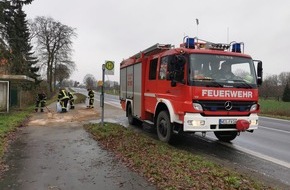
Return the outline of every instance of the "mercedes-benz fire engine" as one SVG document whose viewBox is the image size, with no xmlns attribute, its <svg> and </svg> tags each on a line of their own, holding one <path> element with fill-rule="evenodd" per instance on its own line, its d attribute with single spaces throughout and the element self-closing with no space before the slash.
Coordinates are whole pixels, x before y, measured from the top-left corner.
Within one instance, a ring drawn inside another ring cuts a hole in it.
<svg viewBox="0 0 290 190">
<path fill-rule="evenodd" d="M 122 61 L 120 67 L 120 99 L 122 108 L 125 110 L 130 124 L 135 124 L 140 121 L 153 127 L 156 127 L 158 137 L 161 141 L 171 143 L 177 135 L 183 132 L 201 132 L 204 137 L 207 132 L 213 132 L 218 139 L 222 141 L 230 141 L 236 138 L 236 136 L 245 131 L 252 132 L 258 128 L 258 115 L 259 110 L 258 97 L 258 86 L 262 84 L 262 62 L 257 60 L 253 60 L 250 55 L 244 54 L 244 43 L 239 43 L 233 42 L 229 44 L 213 43 L 195 38 L 185 37 L 180 47 L 176 48 L 170 44 L 156 44 Z"/>
</svg>

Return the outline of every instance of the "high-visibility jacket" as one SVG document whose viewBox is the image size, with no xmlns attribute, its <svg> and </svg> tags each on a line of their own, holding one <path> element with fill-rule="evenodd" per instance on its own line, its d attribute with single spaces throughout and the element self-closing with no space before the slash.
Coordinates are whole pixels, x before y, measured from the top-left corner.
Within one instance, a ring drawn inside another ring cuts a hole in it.
<svg viewBox="0 0 290 190">
<path fill-rule="evenodd" d="M 69 99 L 72 100 L 74 99 L 74 97 L 72 93 L 70 92 L 68 92 Z"/>
<path fill-rule="evenodd" d="M 63 101 L 61 100 L 68 99 L 69 99 L 68 93 L 64 90 L 61 90 L 58 95 L 58 100 Z"/>
<path fill-rule="evenodd" d="M 42 102 L 46 102 L 47 98 L 46 94 L 42 93 L 38 93 L 40 94 L 37 94 L 36 99 L 36 101 Z"/>
<path fill-rule="evenodd" d="M 93 99 L 94 98 L 94 94 L 93 90 L 89 90 L 88 95 L 90 99 Z"/>
</svg>

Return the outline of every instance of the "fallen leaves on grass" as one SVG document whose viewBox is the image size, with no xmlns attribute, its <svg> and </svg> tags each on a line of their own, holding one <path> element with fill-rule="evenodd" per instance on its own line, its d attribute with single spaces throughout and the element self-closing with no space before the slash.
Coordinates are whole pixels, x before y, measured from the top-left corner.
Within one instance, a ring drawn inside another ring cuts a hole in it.
<svg viewBox="0 0 290 190">
<path fill-rule="evenodd" d="M 180 150 L 159 141 L 157 141 L 143 134 L 137 133 L 121 126 L 117 124 L 106 123 L 102 128 L 100 124 L 88 124 L 84 126 L 104 148 L 115 153 L 116 157 L 122 160 L 126 166 L 139 173 L 148 179 L 148 181 L 156 185 L 160 189 L 211 189 L 220 190 L 243 189 L 272 189 L 235 172 L 227 170 L 216 164 L 209 161 L 204 157 Z"/>
</svg>

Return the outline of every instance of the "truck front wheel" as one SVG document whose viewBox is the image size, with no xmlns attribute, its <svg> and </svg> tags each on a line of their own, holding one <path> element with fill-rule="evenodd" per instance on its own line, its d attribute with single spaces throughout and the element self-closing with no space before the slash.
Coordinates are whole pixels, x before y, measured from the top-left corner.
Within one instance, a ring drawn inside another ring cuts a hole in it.
<svg viewBox="0 0 290 190">
<path fill-rule="evenodd" d="M 235 139 L 238 133 L 236 132 L 238 131 L 215 131 L 214 133 L 217 138 L 221 141 L 225 142 L 229 142 Z"/>
<path fill-rule="evenodd" d="M 173 133 L 172 132 L 172 123 L 170 121 L 169 113 L 166 111 L 162 111 L 158 114 L 157 119 L 157 133 L 159 140 L 163 142 L 170 143 L 172 140 Z"/>
</svg>

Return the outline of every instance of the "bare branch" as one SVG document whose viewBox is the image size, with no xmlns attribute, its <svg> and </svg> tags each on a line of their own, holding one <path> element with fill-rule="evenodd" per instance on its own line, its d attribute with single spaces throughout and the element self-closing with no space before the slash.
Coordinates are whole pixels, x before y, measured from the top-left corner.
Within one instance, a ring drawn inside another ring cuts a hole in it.
<svg viewBox="0 0 290 190">
<path fill-rule="evenodd" d="M 53 89 L 53 85 L 56 81 L 60 82 L 65 79 L 69 77 L 72 72 L 75 68 L 75 63 L 71 60 L 72 50 L 72 38 L 77 36 L 75 32 L 75 29 L 56 21 L 50 17 L 36 17 L 30 26 L 34 37 L 36 38 L 37 47 L 36 51 L 41 58 L 40 60 L 44 66 L 45 64 L 47 69 L 46 71 L 47 79 L 50 87 L 49 89 L 52 93 Z M 63 71 L 65 68 L 67 71 Z M 63 74 L 63 76 L 59 75 Z M 61 72 L 57 71 L 60 70 Z"/>
</svg>

